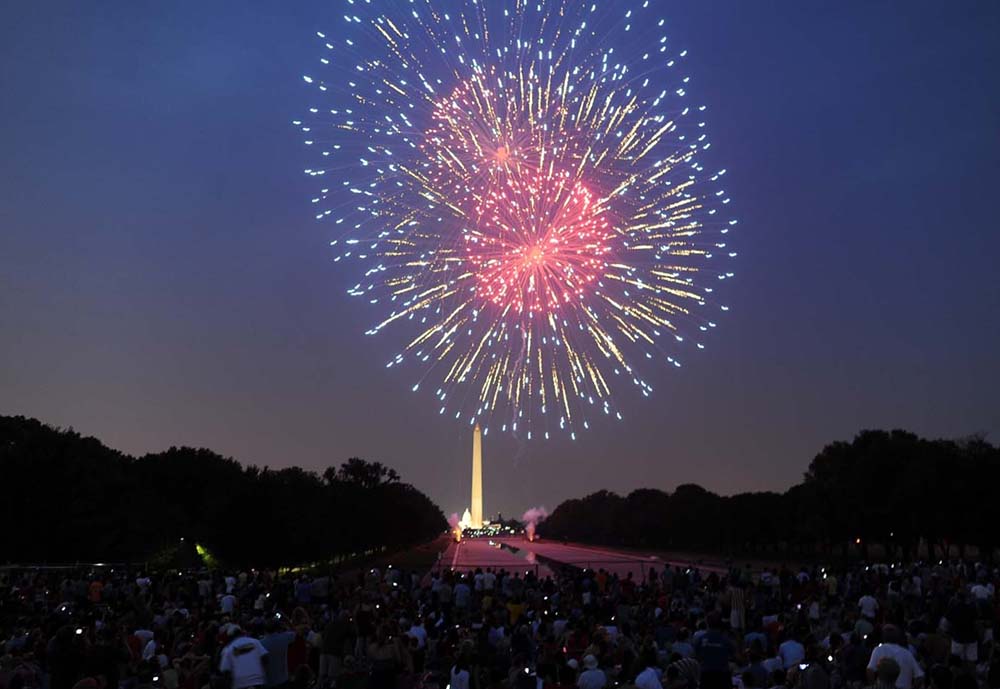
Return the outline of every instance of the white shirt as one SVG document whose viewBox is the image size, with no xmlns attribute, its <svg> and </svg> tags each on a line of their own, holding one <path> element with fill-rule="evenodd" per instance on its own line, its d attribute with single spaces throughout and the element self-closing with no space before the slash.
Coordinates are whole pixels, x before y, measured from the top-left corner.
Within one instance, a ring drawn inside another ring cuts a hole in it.
<svg viewBox="0 0 1000 689">
<path fill-rule="evenodd" d="M 889 657 L 895 660 L 901 669 L 895 685 L 899 689 L 911 689 L 914 680 L 923 677 L 924 673 L 910 651 L 896 644 L 888 643 L 882 643 L 873 650 L 867 669 L 874 672 L 880 659 Z"/>
<path fill-rule="evenodd" d="M 871 619 L 875 618 L 879 607 L 878 602 L 875 598 L 869 595 L 866 595 L 859 599 L 858 605 L 861 611 L 862 615 Z"/>
<path fill-rule="evenodd" d="M 265 685 L 266 679 L 262 659 L 268 653 L 265 647 L 257 640 L 250 637 L 242 636 L 235 639 L 223 649 L 220 664 L 220 671 L 232 673 L 232 689 L 243 689 L 248 687 Z"/>
<path fill-rule="evenodd" d="M 662 685 L 659 676 L 653 667 L 647 667 L 636 677 L 635 682 L 636 689 L 662 689 Z"/>
<path fill-rule="evenodd" d="M 220 601 L 220 608 L 222 613 L 227 614 L 232 614 L 234 611 L 236 603 L 236 597 L 230 594 L 229 594 L 222 597 Z"/>
<path fill-rule="evenodd" d="M 779 655 L 769 658 L 762 661 L 762 665 L 767 671 L 769 676 L 774 673 L 775 670 L 783 669 L 783 662 Z"/>
<path fill-rule="evenodd" d="M 453 667 L 450 674 L 451 678 L 450 685 L 451 689 L 469 689 L 469 672 L 465 669 L 456 672 L 456 667 Z"/>
<path fill-rule="evenodd" d="M 465 608 L 469 606 L 472 593 L 468 585 L 464 583 L 459 583 L 454 587 L 453 592 L 454 602 L 457 608 Z"/>
<path fill-rule="evenodd" d="M 505 630 L 503 626 L 496 626 L 490 628 L 488 632 L 488 641 L 491 645 L 495 646 L 502 641 L 505 635 Z"/>
<path fill-rule="evenodd" d="M 580 689 L 603 689 L 607 683 L 607 678 L 604 672 L 598 668 L 591 670 L 584 670 L 580 675 L 577 681 L 577 687 Z"/>
<path fill-rule="evenodd" d="M 982 601 L 987 600 L 993 596 L 992 585 L 985 585 L 977 583 L 971 587 L 971 592 L 977 600 Z"/>
<path fill-rule="evenodd" d="M 146 643 L 142 653 L 142 660 L 149 660 L 153 658 L 156 654 L 157 646 L 155 639 L 151 639 Z"/>
<path fill-rule="evenodd" d="M 781 659 L 784 669 L 788 670 L 795 665 L 800 663 L 805 657 L 805 650 L 803 645 L 799 642 L 793 639 L 788 639 L 779 646 L 778 653 Z"/>
<path fill-rule="evenodd" d="M 428 635 L 425 629 L 422 625 L 412 625 L 408 632 L 408 635 L 417 640 L 417 648 L 425 648 Z"/>
</svg>

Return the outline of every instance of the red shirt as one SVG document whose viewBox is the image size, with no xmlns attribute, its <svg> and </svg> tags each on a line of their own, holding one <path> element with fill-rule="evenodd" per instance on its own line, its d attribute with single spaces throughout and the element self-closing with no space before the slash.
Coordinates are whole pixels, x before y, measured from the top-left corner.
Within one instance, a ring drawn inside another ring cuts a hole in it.
<svg viewBox="0 0 1000 689">
<path fill-rule="evenodd" d="M 289 675 L 291 679 L 298 668 L 304 665 L 308 665 L 309 655 L 309 649 L 304 637 L 297 636 L 288 647 L 287 654 L 287 659 Z"/>
</svg>

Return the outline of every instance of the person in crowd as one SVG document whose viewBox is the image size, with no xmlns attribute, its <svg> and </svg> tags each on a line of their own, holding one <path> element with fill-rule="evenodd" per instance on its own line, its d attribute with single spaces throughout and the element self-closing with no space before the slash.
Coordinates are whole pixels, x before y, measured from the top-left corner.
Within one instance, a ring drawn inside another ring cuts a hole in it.
<svg viewBox="0 0 1000 689">
<path fill-rule="evenodd" d="M 80 681 L 96 689 L 446 689 L 603 689 L 634 685 L 639 689 L 886 689 L 920 689 L 1000 689 L 1000 656 L 994 645 L 1000 572 L 982 563 L 941 561 L 934 563 L 706 568 L 675 566 L 649 568 L 631 575 L 619 566 L 587 570 L 569 569 L 547 576 L 492 567 L 454 573 L 439 562 L 432 573 L 380 565 L 359 571 L 171 570 L 99 567 L 8 569 L 0 577 L 0 689 L 73 689 Z"/>
<path fill-rule="evenodd" d="M 594 654 L 587 654 L 583 659 L 583 670 L 578 677 L 576 686 L 580 689 L 603 689 L 607 686 L 608 682 L 606 674 L 599 666 L 599 662 L 597 658 Z"/>
<path fill-rule="evenodd" d="M 635 678 L 634 683 L 637 689 L 664 689 L 660 679 L 662 672 L 658 665 L 656 651 L 651 647 L 647 647 L 643 649 L 640 659 L 639 666 L 643 668 Z"/>
<path fill-rule="evenodd" d="M 234 689 L 246 689 L 252 687 L 262 687 L 266 685 L 267 679 L 265 669 L 268 654 L 267 650 L 259 640 L 246 634 L 236 624 L 230 624 L 226 633 L 232 640 L 222 649 L 219 667 L 220 672 L 230 677 L 230 686 Z"/>
<path fill-rule="evenodd" d="M 882 630 L 882 643 L 872 650 L 869 662 L 867 666 L 869 682 L 875 680 L 879 662 L 886 658 L 892 658 L 899 670 L 895 683 L 897 689 L 909 689 L 921 687 L 924 672 L 910 650 L 905 644 L 905 636 L 899 628 L 893 625 L 885 625 Z"/>
<path fill-rule="evenodd" d="M 717 613 L 711 613 L 708 618 L 707 631 L 699 637 L 695 644 L 697 659 L 701 667 L 701 674 L 699 685 L 702 689 L 728 689 L 732 683 L 732 670 L 730 663 L 734 656 L 733 651 L 733 643 L 730 637 L 725 633 L 721 616 Z"/>
<path fill-rule="evenodd" d="M 976 625 L 977 621 L 976 607 L 967 592 L 960 590 L 955 593 L 954 598 L 945 616 L 951 637 L 951 654 L 964 663 L 975 664 L 978 659 L 978 643 L 979 637 Z"/>
<path fill-rule="evenodd" d="M 778 647 L 778 654 L 781 660 L 782 667 L 786 672 L 793 669 L 805 659 L 805 647 L 798 638 L 798 634 L 790 631 Z"/>
<path fill-rule="evenodd" d="M 893 657 L 886 656 L 881 658 L 878 662 L 874 673 L 875 679 L 872 689 L 895 689 L 901 670 L 897 661 Z"/>
<path fill-rule="evenodd" d="M 274 615 L 268 621 L 266 625 L 266 632 L 260 640 L 267 656 L 265 687 L 274 688 L 282 687 L 290 681 L 288 658 L 289 647 L 296 637 L 296 633 L 286 628 L 278 616 Z"/>
</svg>

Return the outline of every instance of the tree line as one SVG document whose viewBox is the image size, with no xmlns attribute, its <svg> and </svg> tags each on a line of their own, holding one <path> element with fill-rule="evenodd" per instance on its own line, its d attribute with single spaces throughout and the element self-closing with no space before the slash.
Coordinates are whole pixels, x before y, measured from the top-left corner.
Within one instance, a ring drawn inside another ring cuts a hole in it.
<svg viewBox="0 0 1000 689">
<path fill-rule="evenodd" d="M 235 565 L 284 566 L 326 561 L 382 548 L 393 549 L 428 541 L 448 527 L 443 513 L 429 498 L 381 463 L 352 458 L 319 474 L 296 467 L 277 470 L 244 465 L 206 449 L 181 447 L 136 458 L 107 447 L 96 439 L 19 416 L 0 416 L 0 522 L 3 535 L 0 562 L 43 563 L 86 561 L 134 562 L 147 560 L 186 542 L 191 550 L 196 544 L 222 562 Z"/>
<path fill-rule="evenodd" d="M 867 556 L 869 543 L 888 555 L 911 558 L 973 545 L 983 557 L 991 558 L 1000 541 L 1000 521 L 996 517 L 996 492 L 1000 486 L 1000 450 L 979 437 L 960 440 L 927 440 L 905 431 L 866 430 L 849 442 L 830 443 L 811 461 L 802 481 L 783 492 L 759 492 L 720 496 L 694 484 L 679 485 L 672 493 L 657 489 L 639 489 L 623 497 L 607 490 L 563 502 L 538 528 L 543 537 L 608 545 L 750 554 L 776 553 L 823 556 Z"/>
</svg>

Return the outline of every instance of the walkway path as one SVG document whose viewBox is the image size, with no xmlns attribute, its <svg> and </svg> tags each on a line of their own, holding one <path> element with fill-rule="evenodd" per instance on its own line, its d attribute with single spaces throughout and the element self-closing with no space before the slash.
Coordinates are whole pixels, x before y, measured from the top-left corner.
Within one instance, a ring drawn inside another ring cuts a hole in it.
<svg viewBox="0 0 1000 689">
<path fill-rule="evenodd" d="M 503 568 L 509 571 L 520 571 L 522 575 L 527 571 L 534 571 L 536 575 L 543 578 L 552 574 L 549 568 L 536 562 L 533 552 L 523 551 L 516 554 L 507 549 L 500 549 L 499 540 L 492 540 L 484 538 L 467 538 L 456 544 L 454 543 L 444 552 L 438 566 L 459 571 L 467 571 L 490 567 L 497 569 Z"/>
<path fill-rule="evenodd" d="M 530 542 L 521 537 L 507 537 L 499 540 L 511 546 L 542 557 L 583 568 L 596 569 L 602 568 L 624 578 L 630 571 L 636 579 L 645 577 L 651 567 L 661 572 L 665 565 L 687 567 L 695 567 L 705 572 L 725 572 L 724 568 L 717 565 L 695 565 L 691 561 L 677 560 L 663 560 L 657 555 L 618 551 L 602 547 L 577 545 L 545 540 Z"/>
</svg>

